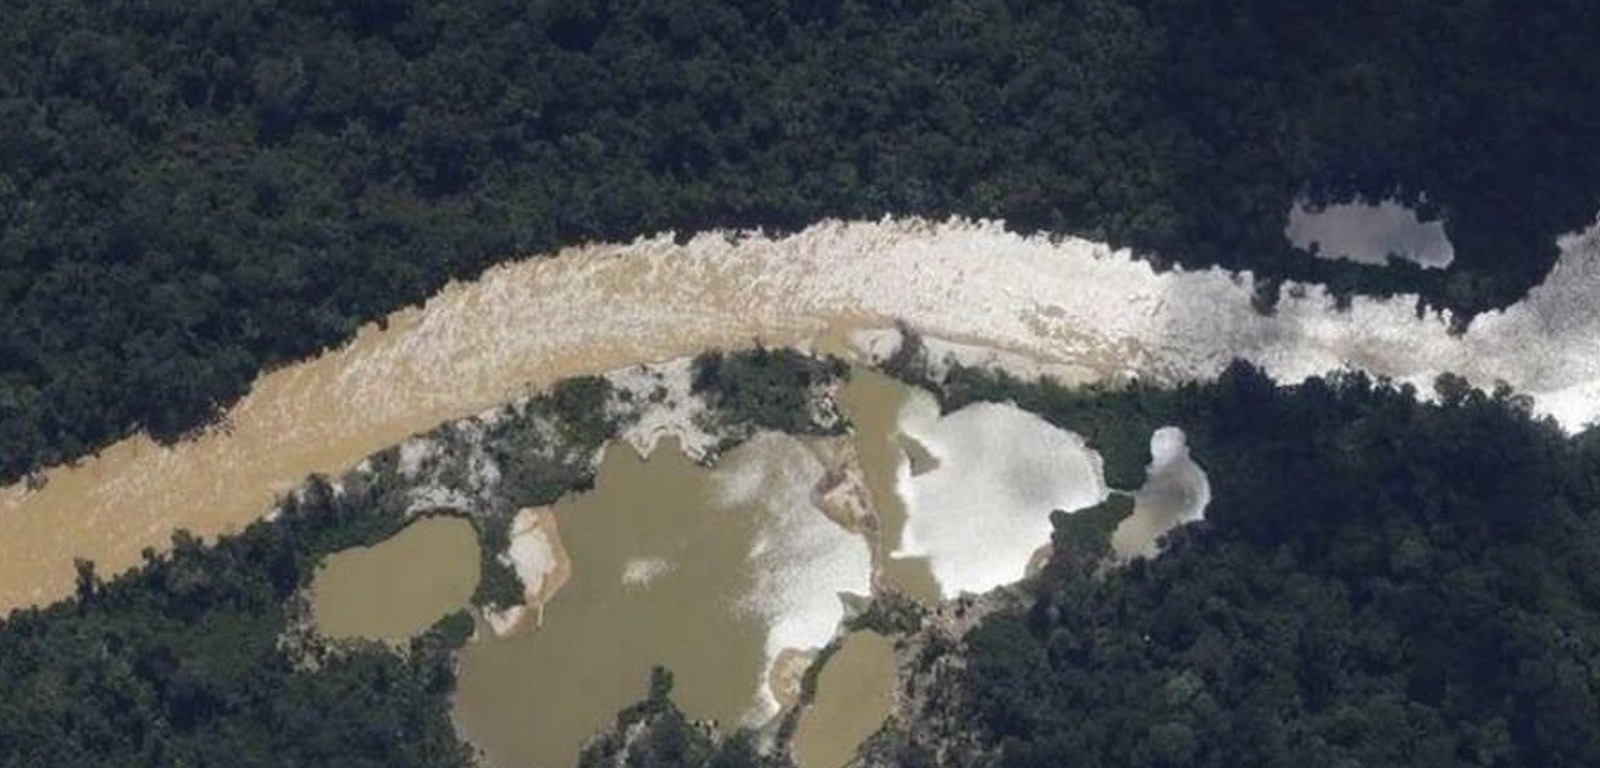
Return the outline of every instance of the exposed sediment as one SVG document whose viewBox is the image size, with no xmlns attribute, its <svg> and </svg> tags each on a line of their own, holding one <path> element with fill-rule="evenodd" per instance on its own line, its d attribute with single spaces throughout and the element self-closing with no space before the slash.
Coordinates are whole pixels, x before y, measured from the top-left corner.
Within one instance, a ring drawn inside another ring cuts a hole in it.
<svg viewBox="0 0 1600 768">
<path fill-rule="evenodd" d="M 813 505 L 834 522 L 849 531 L 865 536 L 875 535 L 878 528 L 878 521 L 854 438 L 839 437 L 815 441 L 810 447 L 823 465 L 823 475 L 812 488 L 811 499 Z"/>
<path fill-rule="evenodd" d="M 508 550 L 496 556 L 505 564 L 511 566 L 524 587 L 524 603 L 520 605 L 484 610 L 484 618 L 497 636 L 506 636 L 526 622 L 530 613 L 536 626 L 543 625 L 543 608 L 566 583 L 573 573 L 571 560 L 562 542 L 556 517 L 551 507 L 521 509 L 512 521 Z"/>
</svg>

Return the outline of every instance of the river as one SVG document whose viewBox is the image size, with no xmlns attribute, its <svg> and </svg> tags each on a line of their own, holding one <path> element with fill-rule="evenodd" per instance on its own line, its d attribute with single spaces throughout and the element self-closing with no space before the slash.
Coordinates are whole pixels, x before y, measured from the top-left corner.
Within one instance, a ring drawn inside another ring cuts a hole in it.
<svg viewBox="0 0 1600 768">
<path fill-rule="evenodd" d="M 75 557 L 93 559 L 107 576 L 137 564 L 144 547 L 164 547 L 176 526 L 207 538 L 248 524 L 309 473 L 335 473 L 408 436 L 565 378 L 697 353 L 709 347 L 816 344 L 838 350 L 854 330 L 885 328 L 900 318 L 929 335 L 996 348 L 1081 371 L 1081 380 L 1179 380 L 1215 376 L 1235 355 L 1256 361 L 1283 382 L 1350 366 L 1427 387 L 1439 371 L 1457 371 L 1480 385 L 1502 380 L 1533 397 L 1537 409 L 1576 429 L 1600 413 L 1600 302 L 1590 300 L 1600 276 L 1600 229 L 1561 239 L 1562 257 L 1545 283 L 1508 310 L 1483 316 L 1461 337 L 1449 336 L 1444 318 L 1415 316 L 1414 299 L 1358 300 L 1343 313 L 1319 287 L 1290 292 L 1271 317 L 1251 311 L 1252 280 L 1218 271 L 1156 273 L 1126 253 L 1077 238 L 1019 237 L 993 222 L 903 220 L 823 222 L 788 237 L 703 233 L 678 246 L 669 235 L 620 244 L 585 246 L 496 267 L 474 282 L 452 284 L 426 303 L 363 329 L 349 345 L 263 375 L 216 430 L 167 448 L 138 436 L 107 447 L 97 456 L 44 472 L 45 488 L 30 491 L 21 482 L 0 491 L 0 612 L 70 595 Z"/>
</svg>

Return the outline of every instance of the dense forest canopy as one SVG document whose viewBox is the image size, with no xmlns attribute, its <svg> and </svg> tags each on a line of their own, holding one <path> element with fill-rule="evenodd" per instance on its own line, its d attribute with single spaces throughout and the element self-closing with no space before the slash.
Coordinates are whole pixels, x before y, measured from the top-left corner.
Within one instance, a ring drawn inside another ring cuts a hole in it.
<svg viewBox="0 0 1600 768">
<path fill-rule="evenodd" d="M 1059 424 L 1147 432 L 1150 424 L 1182 424 L 1215 491 L 1205 522 L 1170 534 L 1161 557 L 1101 573 L 1110 527 L 1091 540 L 1093 514 L 1057 518 L 1056 554 L 1033 590 L 1030 608 L 992 615 L 965 640 L 966 670 L 953 681 L 955 711 L 927 713 L 981 735 L 989 763 L 1007 766 L 1512 766 L 1593 766 L 1600 756 L 1600 432 L 1568 438 L 1510 393 L 1475 393 L 1446 378 L 1441 405 L 1419 404 L 1411 392 L 1353 374 L 1314 380 L 1286 391 L 1240 364 L 1214 386 L 1096 396 L 970 376 L 964 392 L 973 397 L 1015 397 Z"/>
<path fill-rule="evenodd" d="M 356 327 L 500 260 L 577 241 L 726 226 L 800 227 L 819 218 L 894 214 L 1000 216 L 1023 229 L 1068 232 L 1130 246 L 1158 259 L 1326 281 L 1342 292 L 1415 291 L 1467 314 L 1514 300 L 1550 266 L 1555 234 L 1587 225 L 1600 205 L 1600 157 L 1587 144 L 1600 120 L 1600 16 L 1573 2 L 1193 2 L 1173 0 L 810 2 L 391 0 L 5 2 L 0 35 L 0 439 L 0 479 L 87 453 L 134 428 L 177 437 L 237 398 L 261 370 L 347 339 Z M 1290 250 L 1281 235 L 1284 215 L 1299 194 L 1320 201 L 1395 195 L 1446 216 L 1458 259 L 1443 275 L 1330 262 Z"/>
</svg>

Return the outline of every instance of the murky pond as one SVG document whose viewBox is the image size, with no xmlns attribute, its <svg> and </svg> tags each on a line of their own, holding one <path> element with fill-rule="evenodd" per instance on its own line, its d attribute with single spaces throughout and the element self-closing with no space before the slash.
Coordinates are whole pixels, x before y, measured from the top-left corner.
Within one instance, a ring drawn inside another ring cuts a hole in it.
<svg viewBox="0 0 1600 768">
<path fill-rule="evenodd" d="M 566 768 L 573 765 L 582 742 L 610 721 L 620 709 L 644 697 L 650 667 L 663 664 L 675 674 L 674 698 L 690 716 L 732 723 L 770 716 L 771 705 L 763 685 L 774 649 L 819 646 L 831 638 L 841 613 L 834 588 L 853 587 L 864 593 L 868 574 L 867 546 L 809 506 L 809 486 L 822 471 L 794 438 L 768 435 L 734 450 L 717 470 L 709 472 L 685 459 L 672 441 L 663 442 L 646 462 L 625 446 L 608 447 L 594 490 L 563 500 L 553 507 L 573 569 L 568 582 L 545 604 L 543 625 L 500 638 L 487 634 L 463 652 L 455 714 L 465 733 L 500 768 Z"/>
<path fill-rule="evenodd" d="M 676 675 L 675 699 L 693 716 L 735 722 L 753 706 L 764 659 L 764 628 L 758 616 L 735 609 L 753 575 L 746 559 L 755 537 L 755 520 L 749 515 L 716 508 L 712 479 L 668 442 L 645 460 L 623 446 L 608 447 L 594 490 L 559 502 L 554 509 L 573 568 L 569 581 L 545 605 L 543 626 L 500 638 L 486 635 L 463 652 L 456 704 L 457 717 L 467 735 L 500 768 L 567 768 L 574 765 L 582 741 L 607 723 L 622 708 L 644 697 L 649 671 L 656 663 L 669 667 Z"/>
<path fill-rule="evenodd" d="M 852 369 L 850 380 L 838 395 L 839 402 L 853 424 L 859 458 L 879 521 L 874 554 L 880 578 L 889 586 L 919 600 L 931 603 L 941 598 L 926 557 L 891 556 L 900 546 L 907 520 L 906 511 L 897 486 L 906 463 L 915 475 L 932 468 L 936 463 L 921 446 L 901 433 L 898 426 L 899 413 L 911 399 L 913 388 L 884 374 L 862 367 Z"/>
<path fill-rule="evenodd" d="M 1316 248 L 1318 256 L 1379 265 L 1385 264 L 1390 255 L 1430 268 L 1446 268 L 1453 260 L 1453 247 L 1440 220 L 1423 222 L 1412 209 L 1392 199 L 1372 204 L 1358 202 L 1329 205 L 1316 211 L 1301 203 L 1291 208 L 1284 234 L 1297 248 Z"/>
<path fill-rule="evenodd" d="M 1119 559 L 1154 556 L 1159 550 L 1160 537 L 1167 532 L 1186 523 L 1202 519 L 1212 496 L 1208 476 L 1191 456 L 1185 433 L 1176 427 L 1163 427 L 1154 432 L 1150 440 L 1151 464 L 1147 466 L 1145 483 L 1134 495 L 1134 512 L 1117 527 L 1112 538 L 1113 551 Z"/>
<path fill-rule="evenodd" d="M 426 628 L 452 612 L 466 607 L 479 579 L 479 549 L 472 525 L 463 518 L 436 516 L 417 520 L 390 538 L 371 547 L 360 547 L 332 554 L 319 566 L 312 585 L 312 607 L 320 633 L 337 638 L 361 637 L 398 642 Z"/>
<path fill-rule="evenodd" d="M 857 369 L 839 399 L 854 423 L 862 464 L 880 520 L 877 560 L 884 585 L 929 603 L 965 592 L 978 593 L 1022 579 L 1050 539 L 1049 513 L 1056 508 L 1072 511 L 1096 504 L 1107 494 L 1099 457 L 1078 435 L 1053 426 L 1036 415 L 1002 403 L 976 403 L 943 416 L 933 395 L 871 370 Z"/>
<path fill-rule="evenodd" d="M 841 768 L 854 756 L 860 744 L 880 727 L 892 710 L 895 684 L 893 640 L 871 632 L 856 632 L 846 637 L 840 649 L 826 661 L 818 678 L 815 700 L 802 716 L 795 734 L 793 753 L 799 768 Z"/>
</svg>

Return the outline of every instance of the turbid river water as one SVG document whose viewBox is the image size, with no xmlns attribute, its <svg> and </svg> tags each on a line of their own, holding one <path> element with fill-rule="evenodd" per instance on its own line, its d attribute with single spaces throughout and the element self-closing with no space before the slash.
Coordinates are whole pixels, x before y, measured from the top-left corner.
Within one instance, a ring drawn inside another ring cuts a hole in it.
<svg viewBox="0 0 1600 768">
<path fill-rule="evenodd" d="M 166 546 L 175 526 L 208 537 L 243 526 L 268 510 L 274 498 L 312 472 L 335 473 L 413 433 L 474 413 L 561 378 L 763 341 L 774 346 L 843 339 L 854 329 L 888 327 L 897 317 L 933 336 L 1001 348 L 1065 367 L 1079 382 L 1135 375 L 1161 382 L 1214 376 L 1235 356 L 1254 360 L 1285 382 L 1348 365 L 1427 387 L 1437 373 L 1452 369 L 1483 385 L 1500 379 L 1533 396 L 1537 407 L 1575 429 L 1600 413 L 1600 306 L 1590 295 L 1600 279 L 1600 229 L 1561 240 L 1563 256 L 1545 283 L 1507 311 L 1480 317 L 1465 336 L 1450 337 L 1445 319 L 1415 316 L 1413 297 L 1358 301 L 1340 314 L 1320 287 L 1290 292 L 1271 317 L 1252 312 L 1252 280 L 1218 271 L 1156 273 L 1127 254 L 1081 239 L 1022 238 L 993 223 L 888 220 L 874 223 L 825 222 L 783 238 L 706 233 L 678 246 L 668 237 L 567 249 L 556 256 L 502 265 L 472 283 L 450 285 L 422 307 L 400 311 L 336 351 L 266 374 L 227 415 L 227 426 L 167 449 L 139 436 L 116 444 L 78 465 L 45 471 L 42 491 L 18 483 L 0 491 L 0 611 L 70 595 L 75 557 L 92 558 L 108 576 L 138 563 L 141 549 Z"/>
<path fill-rule="evenodd" d="M 357 548 L 333 554 L 318 569 L 312 588 L 313 611 L 320 633 L 336 638 L 361 637 L 398 642 L 428 627 L 451 612 L 466 607 L 479 579 L 479 550 L 472 524 L 463 518 L 431 517 L 417 521 L 377 546 Z"/>
</svg>

